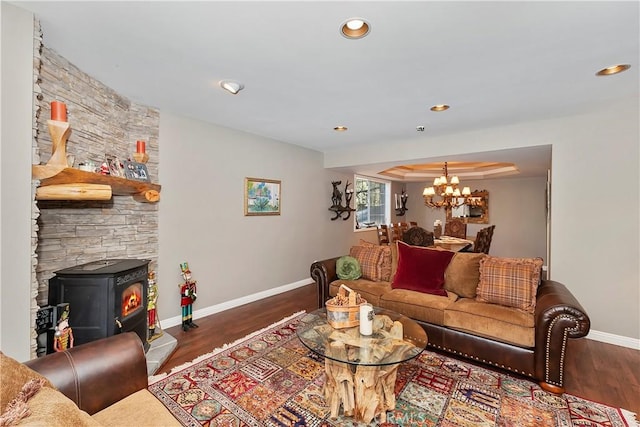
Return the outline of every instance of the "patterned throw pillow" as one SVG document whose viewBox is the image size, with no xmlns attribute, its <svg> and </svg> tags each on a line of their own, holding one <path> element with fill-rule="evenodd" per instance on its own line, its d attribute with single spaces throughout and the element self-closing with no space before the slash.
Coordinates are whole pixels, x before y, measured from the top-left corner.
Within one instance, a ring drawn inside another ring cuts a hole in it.
<svg viewBox="0 0 640 427">
<path fill-rule="evenodd" d="M 365 246 L 369 247 L 373 246 L 381 248 L 382 254 L 380 277 L 380 281 L 385 281 L 390 282 L 392 277 L 392 258 L 393 256 L 392 251 L 392 247 L 388 245 L 380 245 L 360 239 L 359 244 L 361 246 Z"/>
<path fill-rule="evenodd" d="M 521 309 L 533 313 L 535 309 L 537 288 L 539 284 L 541 275 L 541 268 L 544 261 L 540 258 L 503 258 L 488 256 L 480 260 L 480 280 L 477 290 L 476 301 L 493 303 Z"/>
<path fill-rule="evenodd" d="M 350 251 L 349 256 L 357 259 L 360 265 L 363 280 L 364 279 L 375 281 L 390 281 L 390 265 L 391 254 L 389 246 L 380 246 L 374 245 L 372 246 L 353 246 Z"/>
</svg>

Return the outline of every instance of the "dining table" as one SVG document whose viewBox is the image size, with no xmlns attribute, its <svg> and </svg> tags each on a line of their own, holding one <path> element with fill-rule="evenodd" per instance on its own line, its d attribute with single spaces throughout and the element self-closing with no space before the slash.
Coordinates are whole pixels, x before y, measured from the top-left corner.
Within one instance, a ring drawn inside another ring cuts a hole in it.
<svg viewBox="0 0 640 427">
<path fill-rule="evenodd" d="M 456 252 L 465 251 L 473 246 L 473 240 L 459 238 L 450 236 L 443 235 L 438 238 L 434 239 L 434 245 L 441 248 Z"/>
</svg>

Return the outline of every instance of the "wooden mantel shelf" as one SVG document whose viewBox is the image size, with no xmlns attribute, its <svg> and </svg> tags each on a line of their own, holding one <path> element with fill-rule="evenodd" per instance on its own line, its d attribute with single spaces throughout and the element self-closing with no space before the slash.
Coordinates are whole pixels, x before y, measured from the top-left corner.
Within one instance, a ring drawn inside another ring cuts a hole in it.
<svg viewBox="0 0 640 427">
<path fill-rule="evenodd" d="M 40 185 L 36 190 L 36 200 L 110 200 L 113 195 L 132 195 L 136 201 L 153 203 L 159 201 L 161 185 L 156 184 L 84 171 L 68 167 L 66 156 L 66 142 L 71 132 L 69 123 L 61 121 L 48 120 L 48 126 L 52 139 L 52 156 L 46 165 L 32 165 L 32 179 L 40 180 Z"/>
<path fill-rule="evenodd" d="M 42 178 L 40 182 L 40 187 L 44 187 L 56 185 L 93 184 L 97 184 L 110 187 L 112 195 L 131 195 L 136 196 L 139 201 L 154 202 L 159 200 L 160 185 L 141 181 L 132 180 L 120 177 L 114 177 L 67 167 L 52 176 L 46 178 Z M 46 165 L 32 165 L 32 174 L 34 179 L 51 174 L 51 167 Z"/>
</svg>

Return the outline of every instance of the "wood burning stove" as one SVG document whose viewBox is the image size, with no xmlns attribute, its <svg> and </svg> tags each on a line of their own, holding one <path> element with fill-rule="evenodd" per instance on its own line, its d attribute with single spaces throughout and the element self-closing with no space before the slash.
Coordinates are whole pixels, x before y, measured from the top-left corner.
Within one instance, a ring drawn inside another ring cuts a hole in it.
<svg viewBox="0 0 640 427">
<path fill-rule="evenodd" d="M 148 347 L 147 336 L 147 277 L 149 260 L 125 259 L 109 259 L 80 265 L 57 271 L 49 281 L 49 305 L 54 306 L 63 302 L 70 304 L 70 324 L 74 337 L 74 345 L 78 345 L 123 332 L 133 331 L 139 336 L 147 351 Z"/>
</svg>

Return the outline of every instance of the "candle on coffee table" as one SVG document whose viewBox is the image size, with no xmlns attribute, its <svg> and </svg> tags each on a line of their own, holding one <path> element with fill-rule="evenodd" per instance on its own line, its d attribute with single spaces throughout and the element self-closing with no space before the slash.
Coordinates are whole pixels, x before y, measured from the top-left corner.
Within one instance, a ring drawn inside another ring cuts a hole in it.
<svg viewBox="0 0 640 427">
<path fill-rule="evenodd" d="M 360 305 L 359 310 L 359 330 L 361 335 L 368 336 L 372 334 L 373 330 L 373 317 L 374 319 L 373 306 L 370 304 L 366 303 Z"/>
</svg>

